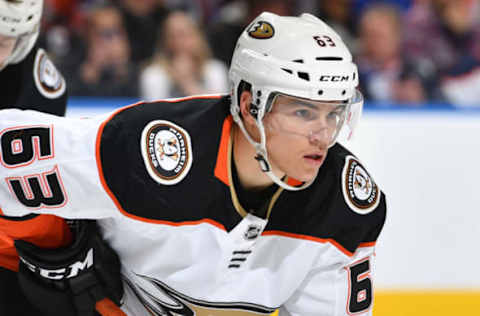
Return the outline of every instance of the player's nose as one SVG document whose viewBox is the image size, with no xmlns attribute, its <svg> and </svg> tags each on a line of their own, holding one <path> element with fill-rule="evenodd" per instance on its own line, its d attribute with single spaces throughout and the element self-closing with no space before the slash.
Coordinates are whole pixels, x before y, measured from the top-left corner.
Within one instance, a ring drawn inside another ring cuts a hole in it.
<svg viewBox="0 0 480 316">
<path fill-rule="evenodd" d="M 320 130 L 314 131 L 310 131 L 308 138 L 310 143 L 320 148 L 327 148 L 330 142 L 331 138 L 331 133 L 328 128 L 321 128 Z"/>
</svg>

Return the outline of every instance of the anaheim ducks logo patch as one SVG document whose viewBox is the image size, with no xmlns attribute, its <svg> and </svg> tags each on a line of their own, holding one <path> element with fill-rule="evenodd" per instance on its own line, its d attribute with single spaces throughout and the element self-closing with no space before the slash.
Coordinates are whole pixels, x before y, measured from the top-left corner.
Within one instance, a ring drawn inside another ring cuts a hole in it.
<svg viewBox="0 0 480 316">
<path fill-rule="evenodd" d="M 160 184 L 171 185 L 179 183 L 187 174 L 190 169 L 192 162 L 192 154 L 191 143 L 189 135 L 184 129 L 171 122 L 162 120 L 157 120 L 149 123 L 143 130 L 141 141 L 142 154 L 146 168 L 151 177 Z"/>
<path fill-rule="evenodd" d="M 362 215 L 368 214 L 377 207 L 380 199 L 379 197 L 380 193 L 378 187 L 366 170 L 354 156 L 347 156 L 344 168 L 342 174 L 342 189 L 345 200 L 351 209 L 355 212 Z"/>
<path fill-rule="evenodd" d="M 36 56 L 33 70 L 34 80 L 37 88 L 41 94 L 47 98 L 52 99 L 56 98 L 60 96 L 65 92 L 66 86 L 65 80 L 61 74 L 56 68 L 52 61 L 48 57 L 46 53 L 43 49 L 38 49 Z"/>
<path fill-rule="evenodd" d="M 274 35 L 274 29 L 272 25 L 268 22 L 264 21 L 257 21 L 249 28 L 248 32 L 249 36 L 250 36 L 257 39 L 265 39 L 272 38 Z"/>
</svg>

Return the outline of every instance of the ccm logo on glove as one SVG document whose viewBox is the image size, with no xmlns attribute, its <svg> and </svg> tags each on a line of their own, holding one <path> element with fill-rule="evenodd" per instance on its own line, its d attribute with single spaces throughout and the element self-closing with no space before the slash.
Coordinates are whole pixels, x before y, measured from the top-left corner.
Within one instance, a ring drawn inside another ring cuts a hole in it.
<svg viewBox="0 0 480 316">
<path fill-rule="evenodd" d="M 58 269 L 47 269 L 40 267 L 38 267 L 28 261 L 21 256 L 20 259 L 32 272 L 37 273 L 44 278 L 55 280 L 61 280 L 65 278 L 71 278 L 76 276 L 83 270 L 90 268 L 93 264 L 93 248 L 88 250 L 88 251 L 84 260 L 75 262 L 67 267 Z"/>
</svg>

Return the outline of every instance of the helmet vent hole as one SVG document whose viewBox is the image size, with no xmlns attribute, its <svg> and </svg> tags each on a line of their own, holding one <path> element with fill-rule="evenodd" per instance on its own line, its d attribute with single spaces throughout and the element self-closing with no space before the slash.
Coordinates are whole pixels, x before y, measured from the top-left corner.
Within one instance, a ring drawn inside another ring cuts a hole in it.
<svg viewBox="0 0 480 316">
<path fill-rule="evenodd" d="M 288 73 L 292 74 L 293 72 L 293 71 L 289 69 L 281 68 L 282 70 Z"/>
<path fill-rule="evenodd" d="M 28 16 L 27 21 L 29 21 L 33 19 L 33 15 L 29 15 L 31 16 Z"/>
<path fill-rule="evenodd" d="M 353 80 L 357 79 L 356 78 L 356 73 L 353 73 Z"/>
<path fill-rule="evenodd" d="M 345 95 L 346 94 L 346 90 L 343 90 L 342 93 L 342 95 Z"/>
<path fill-rule="evenodd" d="M 318 93 L 318 95 L 323 95 L 323 90 L 319 90 Z"/>
<path fill-rule="evenodd" d="M 297 60 L 293 60 L 293 62 L 300 63 L 304 63 L 304 60 L 302 59 L 295 59 Z"/>
<path fill-rule="evenodd" d="M 316 57 L 315 59 L 319 61 L 340 61 L 344 59 L 341 57 L 329 56 L 325 56 L 327 57 Z"/>
<path fill-rule="evenodd" d="M 309 81 L 310 81 L 310 78 L 308 73 L 304 72 L 298 72 L 298 77 L 304 80 Z"/>
</svg>

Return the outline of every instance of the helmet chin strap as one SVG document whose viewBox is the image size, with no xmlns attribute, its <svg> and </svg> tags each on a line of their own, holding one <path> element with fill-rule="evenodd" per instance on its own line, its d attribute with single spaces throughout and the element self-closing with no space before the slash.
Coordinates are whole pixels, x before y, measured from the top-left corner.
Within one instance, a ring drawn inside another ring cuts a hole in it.
<svg viewBox="0 0 480 316">
<path fill-rule="evenodd" d="M 246 129 L 244 125 L 242 120 L 237 112 L 232 114 L 234 120 L 240 128 L 242 132 L 252 146 L 255 148 L 256 154 L 255 158 L 258 162 L 262 171 L 275 183 L 281 187 L 287 190 L 292 191 L 297 191 L 302 190 L 308 187 L 313 183 L 314 179 L 312 181 L 306 182 L 302 185 L 297 187 L 289 185 L 285 182 L 278 178 L 272 171 L 268 158 L 268 154 L 266 148 L 266 136 L 263 124 L 259 120 L 257 117 L 256 121 L 256 125 L 259 130 L 261 138 L 261 142 L 259 143 L 253 140 Z"/>
<path fill-rule="evenodd" d="M 17 64 L 24 60 L 28 54 L 34 46 L 39 35 L 39 31 L 38 26 L 35 31 L 28 33 L 23 34 L 17 37 L 15 46 L 10 54 L 0 66 L 0 72 L 7 66 L 13 64 Z"/>
</svg>

